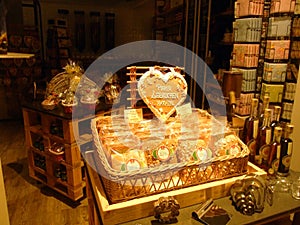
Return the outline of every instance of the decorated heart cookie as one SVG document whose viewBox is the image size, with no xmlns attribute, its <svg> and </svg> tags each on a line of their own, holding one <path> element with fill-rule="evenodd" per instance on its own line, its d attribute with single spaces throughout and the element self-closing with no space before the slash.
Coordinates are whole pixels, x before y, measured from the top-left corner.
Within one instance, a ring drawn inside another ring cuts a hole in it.
<svg viewBox="0 0 300 225">
<path fill-rule="evenodd" d="M 159 119 L 164 123 L 175 111 L 176 107 L 182 104 L 185 100 L 187 93 L 187 84 L 183 76 L 179 73 L 175 72 L 173 68 L 170 68 L 170 72 L 164 74 L 158 70 L 150 67 L 150 70 L 143 74 L 140 79 L 138 83 L 138 91 L 143 100 L 154 114 Z"/>
</svg>

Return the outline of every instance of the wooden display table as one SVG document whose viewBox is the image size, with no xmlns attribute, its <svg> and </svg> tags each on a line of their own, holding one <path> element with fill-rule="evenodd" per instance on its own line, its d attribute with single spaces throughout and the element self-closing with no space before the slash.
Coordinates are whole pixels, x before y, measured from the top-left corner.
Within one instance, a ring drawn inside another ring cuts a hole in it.
<svg viewBox="0 0 300 225">
<path fill-rule="evenodd" d="M 86 159 L 88 160 L 87 164 L 87 192 L 89 212 L 89 225 L 113 225 L 117 224 L 122 225 L 152 224 L 151 222 L 155 220 L 153 216 L 153 202 L 157 200 L 160 196 L 175 196 L 181 206 L 180 213 L 177 225 L 199 225 L 200 223 L 192 218 L 192 212 L 199 207 L 200 203 L 206 198 L 211 197 L 215 199 L 214 203 L 225 209 L 231 215 L 231 219 L 227 225 L 254 224 L 262 224 L 269 223 L 288 216 L 292 213 L 295 213 L 293 225 L 300 225 L 300 200 L 296 200 L 291 197 L 290 193 L 283 193 L 275 192 L 273 206 L 269 206 L 266 202 L 262 213 L 256 213 L 251 216 L 247 216 L 240 213 L 235 209 L 229 197 L 228 189 L 235 180 L 242 177 L 236 177 L 183 189 L 169 192 L 164 194 L 160 194 L 115 204 L 109 204 L 107 200 L 98 174 L 92 168 L 94 159 L 93 152 L 88 152 Z M 266 173 L 249 162 L 249 172 L 253 172 L 264 176 Z"/>
<path fill-rule="evenodd" d="M 159 197 L 166 196 L 174 196 L 177 200 L 182 208 L 194 206 L 209 198 L 217 199 L 229 196 L 229 190 L 232 184 L 239 178 L 243 178 L 245 175 L 207 183 L 172 191 L 154 195 L 119 203 L 111 204 L 108 202 L 102 183 L 101 179 L 97 172 L 93 169 L 97 169 L 98 159 L 96 154 L 94 151 L 86 152 L 87 168 L 87 175 L 88 179 L 87 186 L 87 192 L 89 212 L 89 223 L 96 225 L 101 224 L 108 225 L 119 224 L 130 221 L 132 221 L 149 216 L 141 222 L 134 222 L 128 224 L 150 224 L 151 219 L 154 219 L 153 214 L 153 203 L 158 200 Z M 263 176 L 267 173 L 250 163 L 249 166 L 248 172 L 252 172 Z M 199 222 L 194 223 L 199 225 Z"/>
<path fill-rule="evenodd" d="M 43 109 L 39 101 L 23 104 L 23 114 L 26 144 L 28 154 L 29 176 L 46 185 L 74 201 L 78 200 L 84 196 L 85 181 L 84 164 L 81 156 L 81 152 L 87 149 L 90 149 L 93 142 L 91 132 L 82 133 L 78 128 L 79 126 L 90 127 L 90 119 L 94 117 L 94 115 L 85 116 L 81 118 L 72 119 L 72 114 L 65 114 L 61 107 L 50 111 Z M 54 155 L 49 149 L 54 148 L 55 145 L 64 148 L 64 154 L 60 156 Z"/>
</svg>

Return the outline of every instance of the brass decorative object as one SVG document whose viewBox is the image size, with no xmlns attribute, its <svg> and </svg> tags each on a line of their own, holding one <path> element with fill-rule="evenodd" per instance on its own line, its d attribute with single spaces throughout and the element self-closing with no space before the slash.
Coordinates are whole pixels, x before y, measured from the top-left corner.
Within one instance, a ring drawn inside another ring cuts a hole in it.
<svg viewBox="0 0 300 225">
<path fill-rule="evenodd" d="M 170 196 L 166 197 L 160 197 L 154 204 L 154 217 L 159 220 L 160 223 L 169 224 L 175 223 L 178 221 L 176 217 L 180 214 L 179 213 L 180 206 L 176 199 L 174 197 Z"/>
</svg>

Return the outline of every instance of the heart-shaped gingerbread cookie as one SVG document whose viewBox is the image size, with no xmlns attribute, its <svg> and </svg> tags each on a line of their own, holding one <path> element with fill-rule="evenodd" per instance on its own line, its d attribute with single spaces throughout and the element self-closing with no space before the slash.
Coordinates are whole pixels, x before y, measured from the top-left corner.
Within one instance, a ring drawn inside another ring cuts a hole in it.
<svg viewBox="0 0 300 225">
<path fill-rule="evenodd" d="M 185 100 L 187 93 L 187 84 L 183 76 L 179 73 L 174 71 L 174 68 L 170 68 L 170 72 L 164 74 L 158 70 L 151 67 L 147 72 L 143 74 L 138 82 L 138 91 L 141 97 L 148 107 L 155 115 L 159 119 L 163 122 L 167 121 L 170 116 L 175 112 L 176 107 L 182 104 Z"/>
</svg>

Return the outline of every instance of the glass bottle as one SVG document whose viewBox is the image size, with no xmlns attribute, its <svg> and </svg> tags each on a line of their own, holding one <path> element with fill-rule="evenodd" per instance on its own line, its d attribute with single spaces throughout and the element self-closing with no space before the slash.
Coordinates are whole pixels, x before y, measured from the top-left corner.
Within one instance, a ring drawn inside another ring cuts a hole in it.
<svg viewBox="0 0 300 225">
<path fill-rule="evenodd" d="M 275 106 L 274 108 L 274 112 L 273 110 L 274 114 L 273 119 L 270 124 L 271 128 L 271 134 L 273 138 L 274 135 L 274 131 L 275 127 L 280 126 L 280 122 L 279 122 L 281 111 L 281 106 Z"/>
<path fill-rule="evenodd" d="M 262 161 L 262 156 L 264 156 L 260 153 L 262 153 L 261 149 L 264 145 L 272 143 L 271 142 L 271 130 L 270 123 L 271 109 L 266 108 L 264 114 L 264 116 L 262 126 L 260 126 L 257 138 L 256 155 L 256 159 L 255 160 L 258 165 L 261 165 Z M 264 152 L 264 155 L 268 154 Z"/>
<path fill-rule="evenodd" d="M 254 162 L 254 160 L 256 152 L 256 140 L 259 126 L 259 121 L 257 116 L 258 100 L 257 98 L 253 98 L 251 104 L 251 112 L 250 117 L 249 117 L 245 120 L 243 132 L 242 137 L 243 142 L 247 145 L 250 151 L 249 157 L 249 161 L 252 162 Z"/>
<path fill-rule="evenodd" d="M 290 124 L 288 125 L 287 125 L 285 129 L 284 136 L 281 140 L 280 145 L 281 143 L 281 149 L 280 153 L 279 164 L 277 174 L 280 176 L 287 176 L 289 173 L 290 162 L 293 149 L 293 142 L 290 136 L 292 134 L 294 127 L 294 126 Z"/>
<path fill-rule="evenodd" d="M 257 135 L 259 120 L 258 122 L 257 114 L 258 100 L 257 98 L 253 98 L 251 104 L 251 113 L 249 117 L 245 120 L 243 132 L 242 139 L 245 144 L 249 143 L 250 140 L 255 139 L 256 139 Z"/>
<path fill-rule="evenodd" d="M 264 95 L 262 104 L 260 109 L 259 120 L 259 126 L 261 126 L 263 122 L 264 118 L 264 113 L 266 108 L 267 109 L 269 108 L 269 104 L 270 98 L 268 95 Z"/>
<path fill-rule="evenodd" d="M 280 142 L 282 134 L 282 127 L 275 127 L 274 131 L 273 140 L 271 144 L 271 147 L 268 162 L 268 174 L 272 176 L 277 172 L 279 159 L 280 155 L 281 147 Z"/>
</svg>

